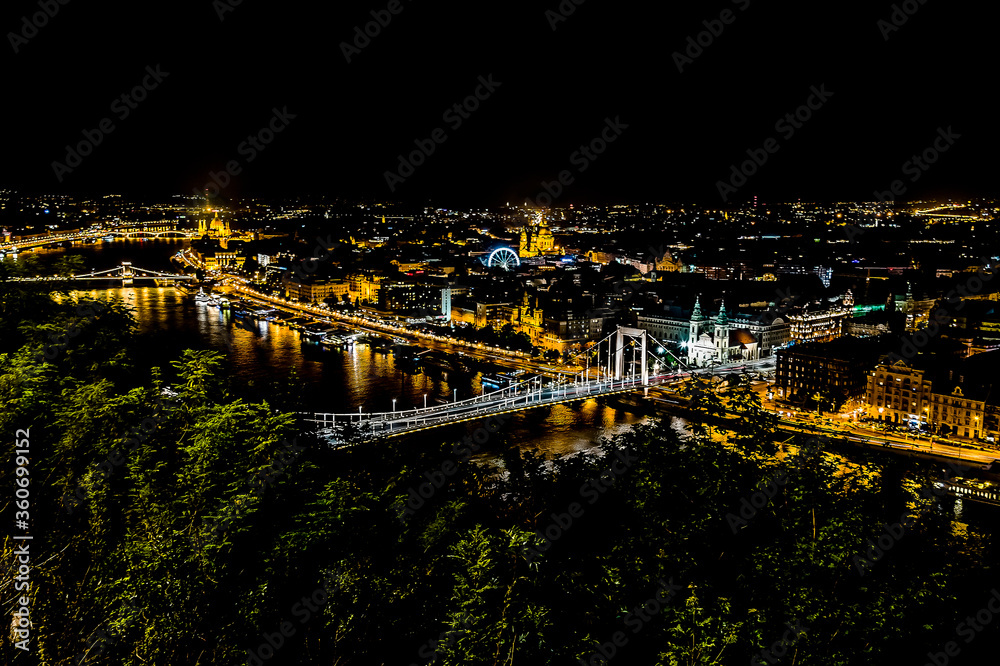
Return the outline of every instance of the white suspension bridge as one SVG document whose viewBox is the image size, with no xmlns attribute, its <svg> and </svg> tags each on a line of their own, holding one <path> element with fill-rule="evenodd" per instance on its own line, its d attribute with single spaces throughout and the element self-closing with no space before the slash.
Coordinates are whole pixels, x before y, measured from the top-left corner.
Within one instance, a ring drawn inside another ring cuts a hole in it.
<svg viewBox="0 0 1000 666">
<path fill-rule="evenodd" d="M 122 264 L 114 268 L 77 275 L 63 276 L 52 276 L 29 278 L 12 278 L 11 281 L 22 282 L 51 282 L 74 281 L 96 281 L 121 280 L 124 285 L 132 285 L 134 280 L 153 279 L 157 284 L 181 281 L 195 280 L 194 276 L 183 275 L 151 270 L 133 266 L 130 262 L 123 262 Z"/>
<path fill-rule="evenodd" d="M 619 326 L 616 331 L 574 357 L 583 357 L 584 369 L 576 374 L 566 373 L 559 379 L 552 380 L 538 375 L 495 391 L 451 403 L 407 410 L 367 413 L 360 406 L 358 413 L 304 413 L 305 421 L 314 422 L 320 435 L 333 443 L 338 443 L 348 430 L 356 431 L 364 440 L 382 436 L 392 437 L 450 424 L 473 420 L 496 414 L 528 410 L 548 405 L 585 400 L 593 397 L 633 391 L 660 384 L 672 379 L 675 375 L 658 372 L 665 359 L 651 352 L 646 340 L 656 343 L 659 353 L 669 354 L 685 367 L 683 363 L 644 330 Z M 650 357 L 653 361 L 654 374 L 650 374 Z M 590 361 L 595 355 L 597 363 L 591 365 Z"/>
</svg>

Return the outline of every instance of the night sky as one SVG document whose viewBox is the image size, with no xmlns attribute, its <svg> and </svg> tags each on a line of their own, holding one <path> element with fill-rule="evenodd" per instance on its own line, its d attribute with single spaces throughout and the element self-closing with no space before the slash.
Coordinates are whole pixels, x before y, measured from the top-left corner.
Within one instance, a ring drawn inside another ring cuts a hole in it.
<svg viewBox="0 0 1000 666">
<path fill-rule="evenodd" d="M 772 137 L 779 148 L 727 200 L 868 200 L 899 178 L 907 187 L 903 199 L 928 196 L 994 196 L 997 146 L 993 108 L 995 50 L 992 21 L 965 6 L 940 2 L 904 3 L 914 13 L 896 30 L 892 3 L 872 2 L 857 10 L 838 3 L 766 3 L 759 0 L 671 3 L 652 14 L 648 3 L 562 0 L 573 13 L 555 22 L 560 3 L 427 3 L 399 0 L 393 15 L 385 1 L 327 3 L 206 0 L 182 3 L 51 1 L 59 11 L 25 43 L 22 18 L 40 11 L 38 1 L 10 0 L 2 13 L 5 138 L 0 185 L 33 192 L 122 193 L 160 197 L 201 188 L 232 159 L 242 169 L 223 190 L 223 196 L 325 195 L 459 206 L 491 206 L 535 197 L 565 169 L 572 178 L 554 204 L 694 201 L 722 204 L 717 183 Z M 384 174 L 437 129 L 446 140 L 391 192 Z M 115 127 L 74 170 L 55 175 L 52 162 L 66 163 L 66 144 L 76 145 L 106 117 Z M 392 18 L 348 63 L 341 46 L 372 18 L 372 10 Z M 926 171 L 903 164 L 950 126 L 957 137 Z M 809 99 L 812 85 L 832 93 L 794 133 L 775 124 Z M 269 124 L 276 108 L 296 116 L 260 152 L 240 143 Z M 465 118 L 444 114 L 490 76 L 500 84 Z M 610 118 L 628 126 L 593 160 L 575 151 L 600 136 Z M 133 110 L 117 99 L 142 82 L 157 65 L 166 75 Z M 674 56 L 702 31 L 703 50 L 679 70 Z M 705 21 L 722 33 L 709 41 Z"/>
</svg>

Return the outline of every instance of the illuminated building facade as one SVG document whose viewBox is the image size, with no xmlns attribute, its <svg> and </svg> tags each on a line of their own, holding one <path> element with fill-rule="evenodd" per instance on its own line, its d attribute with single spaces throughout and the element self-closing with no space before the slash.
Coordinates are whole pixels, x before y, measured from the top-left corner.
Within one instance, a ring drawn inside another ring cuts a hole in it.
<svg viewBox="0 0 1000 666">
<path fill-rule="evenodd" d="M 827 399 L 840 403 L 849 398 L 860 398 L 865 395 L 870 370 L 878 363 L 880 356 L 888 350 L 891 343 L 882 338 L 870 338 L 862 339 L 842 337 L 830 342 L 814 342 L 796 345 L 776 351 L 775 387 L 780 398 L 810 407 L 814 407 L 813 396 L 819 394 Z"/>
<path fill-rule="evenodd" d="M 522 258 L 527 257 L 534 257 L 552 253 L 555 247 L 553 235 L 543 215 L 539 213 L 534 224 L 521 231 L 518 256 Z"/>
<path fill-rule="evenodd" d="M 836 308 L 828 310 L 787 315 L 790 327 L 790 340 L 795 343 L 816 342 L 829 342 L 846 334 L 847 321 L 851 314 L 851 308 Z"/>
<path fill-rule="evenodd" d="M 697 297 L 689 324 L 688 348 L 687 363 L 701 368 L 716 363 L 725 363 L 736 360 L 754 360 L 759 358 L 759 348 L 757 339 L 746 328 L 735 328 L 730 320 L 723 301 L 714 323 L 701 310 L 700 301 Z"/>
<path fill-rule="evenodd" d="M 865 409 L 870 418 L 888 423 L 921 427 L 942 435 L 971 439 L 983 438 L 996 440 L 1000 434 L 1000 401 L 993 391 L 995 371 L 1000 363 L 1000 352 L 989 352 L 974 358 L 959 361 L 949 358 L 901 360 L 879 364 L 868 376 Z"/>
<path fill-rule="evenodd" d="M 374 272 L 361 272 L 350 275 L 349 279 L 349 296 L 353 303 L 369 303 L 373 304 L 378 303 L 381 286 L 384 276 Z"/>
<path fill-rule="evenodd" d="M 348 293 L 348 285 L 347 281 L 308 278 L 302 279 L 292 273 L 284 276 L 285 294 L 287 298 L 305 303 L 322 303 L 331 297 L 342 301 L 343 295 Z"/>
<path fill-rule="evenodd" d="M 205 236 L 221 238 L 228 237 L 232 235 L 231 229 L 228 220 L 220 219 L 217 210 L 214 210 L 214 216 L 211 220 L 203 219 L 198 219 L 198 232 L 199 236 Z"/>
<path fill-rule="evenodd" d="M 674 345 L 682 350 L 687 357 L 686 362 L 695 365 L 705 365 L 739 359 L 751 360 L 769 356 L 773 349 L 788 342 L 789 328 L 786 320 L 778 316 L 751 315 L 743 313 L 728 314 L 723 303 L 714 323 L 700 306 L 700 299 L 696 298 L 694 309 L 690 311 L 673 308 L 671 313 L 643 312 L 637 316 L 637 327 L 644 329 L 653 337 L 661 342 Z"/>
</svg>

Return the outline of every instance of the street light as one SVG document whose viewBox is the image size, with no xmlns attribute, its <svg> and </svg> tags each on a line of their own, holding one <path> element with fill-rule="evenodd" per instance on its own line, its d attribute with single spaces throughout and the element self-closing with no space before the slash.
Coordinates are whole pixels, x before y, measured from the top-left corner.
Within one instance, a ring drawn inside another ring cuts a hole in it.
<svg viewBox="0 0 1000 666">
<path fill-rule="evenodd" d="M 427 395 L 426 392 L 423 396 L 424 400 L 424 409 L 428 408 L 427 407 Z"/>
<path fill-rule="evenodd" d="M 396 402 L 397 399 L 392 399 L 393 407 L 393 414 L 395 414 L 395 410 Z"/>
</svg>

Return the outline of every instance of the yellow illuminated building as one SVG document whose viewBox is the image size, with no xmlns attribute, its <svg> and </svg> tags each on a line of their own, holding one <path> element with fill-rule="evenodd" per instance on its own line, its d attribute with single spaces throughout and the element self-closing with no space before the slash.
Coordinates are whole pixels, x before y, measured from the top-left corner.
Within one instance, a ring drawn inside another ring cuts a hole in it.
<svg viewBox="0 0 1000 666">
<path fill-rule="evenodd" d="M 525 292 L 522 302 L 512 314 L 512 325 L 517 332 L 527 334 L 533 345 L 542 346 L 544 335 L 544 313 L 539 304 L 537 296 L 531 296 Z"/>
<path fill-rule="evenodd" d="M 361 272 L 349 276 L 349 285 L 348 290 L 349 298 L 353 301 L 357 301 L 375 303 L 379 302 L 379 297 L 383 275 L 366 272 Z"/>
<path fill-rule="evenodd" d="M 207 235 L 211 237 L 225 238 L 232 235 L 231 229 L 228 220 L 223 219 L 219 219 L 218 210 L 214 210 L 214 216 L 212 220 L 204 219 L 199 219 L 198 224 L 198 234 L 201 236 Z"/>
<path fill-rule="evenodd" d="M 534 223 L 521 231 L 519 249 L 519 257 L 533 257 L 551 253 L 554 248 L 554 238 L 543 215 L 539 212 Z"/>
</svg>

